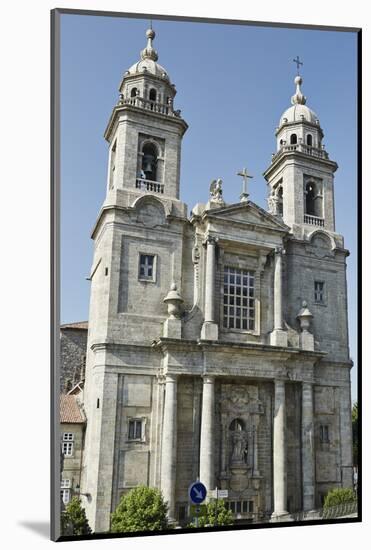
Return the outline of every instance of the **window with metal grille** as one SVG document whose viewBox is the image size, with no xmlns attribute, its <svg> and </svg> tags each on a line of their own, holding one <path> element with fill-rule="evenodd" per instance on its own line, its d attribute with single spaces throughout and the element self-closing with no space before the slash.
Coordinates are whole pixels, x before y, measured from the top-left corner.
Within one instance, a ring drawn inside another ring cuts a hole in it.
<svg viewBox="0 0 371 550">
<path fill-rule="evenodd" d="M 329 426 L 327 425 L 320 425 L 320 439 L 321 443 L 329 443 Z"/>
<path fill-rule="evenodd" d="M 254 512 L 254 501 L 250 501 L 245 500 L 241 501 L 227 501 L 226 503 L 227 507 L 231 510 L 232 514 L 250 514 Z"/>
<path fill-rule="evenodd" d="M 139 263 L 139 279 L 144 280 L 148 280 L 153 281 L 155 278 L 155 256 L 147 254 L 140 254 Z"/>
<path fill-rule="evenodd" d="M 315 281 L 314 284 L 314 299 L 316 303 L 324 303 L 324 282 L 319 281 Z"/>
<path fill-rule="evenodd" d="M 128 439 L 133 440 L 142 440 L 143 430 L 143 420 L 141 419 L 130 419 L 129 422 L 128 435 Z"/>
<path fill-rule="evenodd" d="M 225 328 L 241 330 L 248 330 L 253 331 L 255 327 L 255 304 L 254 289 L 255 281 L 254 272 L 228 266 L 224 268 L 224 289 L 223 312 L 223 324 Z"/>
</svg>

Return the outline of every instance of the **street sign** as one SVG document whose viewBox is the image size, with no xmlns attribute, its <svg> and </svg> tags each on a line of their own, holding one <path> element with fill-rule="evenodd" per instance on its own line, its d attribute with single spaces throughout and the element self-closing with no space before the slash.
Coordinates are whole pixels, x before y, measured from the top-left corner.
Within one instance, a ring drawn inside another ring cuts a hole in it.
<svg viewBox="0 0 371 550">
<path fill-rule="evenodd" d="M 190 515 L 193 517 L 203 517 L 207 515 L 207 506 L 204 504 L 197 505 L 193 504 L 191 504 L 190 507 Z"/>
<path fill-rule="evenodd" d="M 214 490 L 209 492 L 209 496 L 212 498 L 219 499 L 228 498 L 228 490 L 226 489 L 216 489 Z"/>
<path fill-rule="evenodd" d="M 205 500 L 207 493 L 206 487 L 201 482 L 197 481 L 197 482 L 192 483 L 189 488 L 189 497 L 192 503 L 195 504 L 200 504 Z"/>
</svg>

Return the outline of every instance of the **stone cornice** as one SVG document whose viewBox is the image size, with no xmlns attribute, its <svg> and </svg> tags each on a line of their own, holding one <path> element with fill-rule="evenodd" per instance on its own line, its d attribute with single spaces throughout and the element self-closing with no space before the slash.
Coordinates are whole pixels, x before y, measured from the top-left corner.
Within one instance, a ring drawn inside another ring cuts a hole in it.
<svg viewBox="0 0 371 550">
<path fill-rule="evenodd" d="M 91 239 L 95 239 L 99 226 L 105 214 L 109 211 L 115 210 L 124 212 L 131 213 L 136 211 L 135 207 L 129 206 L 107 205 L 102 207 L 99 213 L 90 235 Z M 188 224 L 189 220 L 184 217 L 176 216 L 173 214 L 166 215 L 166 219 L 170 221 L 176 221 L 184 224 Z M 133 225 L 132 223 L 129 225 Z"/>
<path fill-rule="evenodd" d="M 296 348 L 291 348 L 251 343 L 243 343 L 227 341 L 197 340 L 181 340 L 161 337 L 152 343 L 152 347 L 166 353 L 171 350 L 202 351 L 207 353 L 210 352 L 233 353 L 237 350 L 248 355 L 263 355 L 272 359 L 290 359 L 300 356 L 309 360 L 313 360 L 318 361 L 327 355 L 327 352 L 313 351 L 309 351 Z"/>
<path fill-rule="evenodd" d="M 110 141 L 111 133 L 118 115 L 123 112 L 128 112 L 135 113 L 143 115 L 150 117 L 154 117 L 162 120 L 167 123 L 174 124 L 182 128 L 182 136 L 188 128 L 188 125 L 183 118 L 168 115 L 148 110 L 128 104 L 123 105 L 118 105 L 114 107 L 112 112 L 108 123 L 104 133 L 104 137 L 109 143 Z"/>
<path fill-rule="evenodd" d="M 272 163 L 263 173 L 264 178 L 268 181 L 271 174 L 273 172 L 282 164 L 289 158 L 295 158 L 312 162 L 316 164 L 322 164 L 327 167 L 331 169 L 332 173 L 337 170 L 338 166 L 336 162 L 331 160 L 314 157 L 298 151 L 284 151 L 279 157 L 275 159 Z"/>
</svg>

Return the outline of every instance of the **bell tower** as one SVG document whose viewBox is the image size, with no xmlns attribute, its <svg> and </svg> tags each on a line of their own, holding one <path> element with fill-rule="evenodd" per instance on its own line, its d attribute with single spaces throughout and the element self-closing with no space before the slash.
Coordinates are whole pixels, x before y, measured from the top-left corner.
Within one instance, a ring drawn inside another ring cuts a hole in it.
<svg viewBox="0 0 371 550">
<path fill-rule="evenodd" d="M 337 163 L 330 159 L 322 140 L 324 136 L 318 117 L 306 104 L 306 98 L 303 94 L 301 88 L 303 80 L 299 74 L 295 79 L 296 90 L 291 99 L 292 106 L 285 111 L 281 117 L 276 133 L 276 153 L 272 155 L 271 164 L 264 174 L 269 187 L 268 205 L 270 213 L 279 216 L 291 229 L 294 235 L 301 238 L 319 228 L 335 234 L 334 197 L 334 173 L 337 169 Z"/>
<path fill-rule="evenodd" d="M 118 192 L 128 205 L 137 196 L 148 192 L 156 194 L 159 198 L 164 197 L 179 199 L 180 157 L 182 137 L 188 126 L 181 116 L 180 111 L 174 109 L 174 100 L 176 90 L 164 68 L 157 63 L 158 55 L 152 44 L 156 32 L 151 28 L 146 31 L 147 44 L 141 53 L 141 59 L 126 71 L 119 86 L 120 95 L 117 105 L 114 107 L 105 132 L 105 137 L 109 144 L 109 156 L 107 186 L 107 196 L 113 191 Z M 119 193 L 125 190 L 125 195 Z"/>
</svg>

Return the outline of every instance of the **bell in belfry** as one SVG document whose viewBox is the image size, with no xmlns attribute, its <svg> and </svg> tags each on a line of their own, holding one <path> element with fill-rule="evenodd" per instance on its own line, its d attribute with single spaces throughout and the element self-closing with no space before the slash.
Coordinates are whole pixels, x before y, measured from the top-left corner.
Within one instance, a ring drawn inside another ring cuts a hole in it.
<svg viewBox="0 0 371 550">
<path fill-rule="evenodd" d="M 156 181 L 156 170 L 157 158 L 155 150 L 152 144 L 147 144 L 143 149 L 143 153 L 142 168 L 146 175 L 146 178 L 150 180 Z"/>
<path fill-rule="evenodd" d="M 155 159 L 156 158 L 152 155 L 148 154 L 143 157 L 143 168 L 144 172 L 152 172 L 154 167 Z"/>
</svg>

